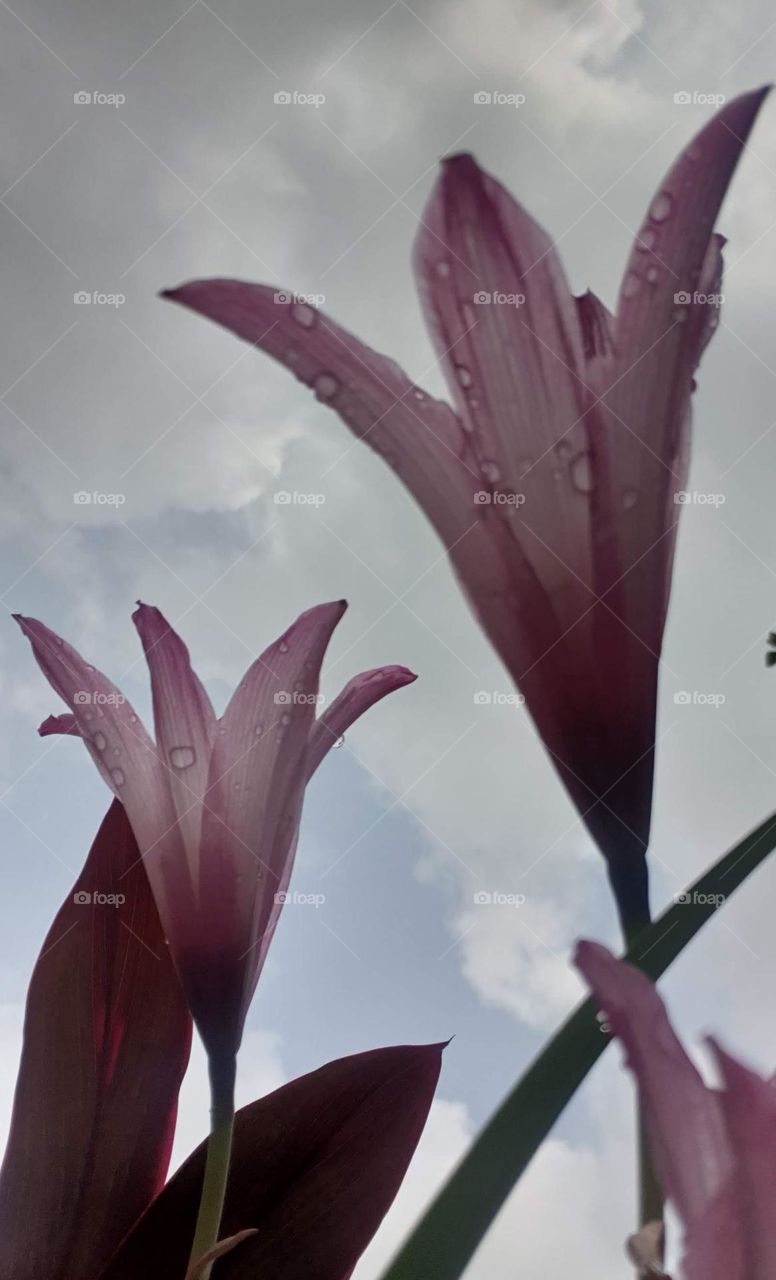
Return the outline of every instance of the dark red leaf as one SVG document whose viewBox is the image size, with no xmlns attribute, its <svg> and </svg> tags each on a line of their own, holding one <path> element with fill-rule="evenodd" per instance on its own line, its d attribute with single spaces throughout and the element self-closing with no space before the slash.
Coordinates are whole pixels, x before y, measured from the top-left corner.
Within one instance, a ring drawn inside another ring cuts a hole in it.
<svg viewBox="0 0 776 1280">
<path fill-rule="evenodd" d="M 55 919 L 34 969 L 27 1000 L 23 1050 L 7 1150 L 0 1178 L 0 1280 L 89 1280 L 98 1273 L 127 1231 L 163 1185 L 171 1149 L 180 1083 L 188 1061 L 192 1024 L 168 954 L 142 862 L 122 805 L 116 800 L 103 821 L 77 883 Z"/>
<path fill-rule="evenodd" d="M 425 1123 L 439 1075 L 442 1045 L 387 1047 L 340 1059 L 292 1082 L 238 1112 L 235 1130 L 234 1155 L 221 1234 L 223 1238 L 252 1226 L 259 1231 L 214 1265 L 215 1280 L 345 1280 L 374 1234 L 399 1187 Z M 204 1143 L 177 1173 L 132 1232 L 100 1280 L 184 1280 L 204 1167 Z"/>
</svg>

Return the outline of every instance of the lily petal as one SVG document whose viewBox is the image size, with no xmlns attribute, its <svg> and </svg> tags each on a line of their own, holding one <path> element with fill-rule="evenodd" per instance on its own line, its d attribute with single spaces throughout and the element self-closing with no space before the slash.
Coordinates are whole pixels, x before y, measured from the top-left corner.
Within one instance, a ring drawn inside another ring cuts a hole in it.
<svg viewBox="0 0 776 1280">
<path fill-rule="evenodd" d="M 718 1097 L 704 1083 L 673 1030 L 654 984 L 640 971 L 615 958 L 604 946 L 586 941 L 578 945 L 575 962 L 615 1034 L 623 1041 L 630 1069 L 635 1073 L 647 1120 L 650 1145 L 663 1186 L 686 1223 L 697 1221 L 728 1181 L 731 1170 L 730 1154 Z"/>
<path fill-rule="evenodd" d="M 74 716 L 70 713 L 65 713 L 58 715 L 51 715 L 39 725 L 38 733 L 41 737 L 59 735 L 80 737 L 81 733 Z"/>
<path fill-rule="evenodd" d="M 417 676 L 403 666 L 387 666 L 363 672 L 352 678 L 338 696 L 316 721 L 310 733 L 307 763 L 307 779 L 312 776 L 328 752 L 341 738 L 352 724 L 377 702 L 390 693 L 416 680 Z"/>
<path fill-rule="evenodd" d="M 141 639 L 150 671 L 157 745 L 160 758 L 168 772 L 168 782 L 180 830 L 185 844 L 192 877 L 196 879 L 202 819 L 202 802 L 207 784 L 211 750 L 215 736 L 216 718 L 208 695 L 191 667 L 188 649 L 157 608 L 140 604 L 132 617 Z"/>
</svg>

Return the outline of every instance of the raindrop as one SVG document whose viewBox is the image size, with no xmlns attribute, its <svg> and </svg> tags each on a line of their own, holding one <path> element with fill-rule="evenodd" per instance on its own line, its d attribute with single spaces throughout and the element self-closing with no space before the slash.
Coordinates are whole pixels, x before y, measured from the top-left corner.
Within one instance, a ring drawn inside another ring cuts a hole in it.
<svg viewBox="0 0 776 1280">
<path fill-rule="evenodd" d="M 135 725 L 138 721 L 138 717 L 136 715 L 132 714 L 130 717 L 130 722 Z"/>
<path fill-rule="evenodd" d="M 315 310 L 305 303 L 297 303 L 292 306 L 291 311 L 292 318 L 303 327 L 310 328 L 314 325 L 316 317 Z"/>
<path fill-rule="evenodd" d="M 641 231 L 638 237 L 637 242 L 635 247 L 638 252 L 644 252 L 652 249 L 657 239 L 657 234 L 654 229 L 647 227 Z"/>
<path fill-rule="evenodd" d="M 686 158 L 691 162 L 696 162 L 701 156 L 701 149 L 696 144 L 689 147 L 686 153 Z"/>
<path fill-rule="evenodd" d="M 333 745 L 334 749 L 341 748 L 345 743 L 345 735 L 341 735 L 338 739 Z"/>
<path fill-rule="evenodd" d="M 444 278 L 450 275 L 450 263 L 446 260 L 439 260 L 436 264 L 436 271 L 439 276 Z"/>
<path fill-rule="evenodd" d="M 586 451 L 577 454 L 570 464 L 570 473 L 573 486 L 582 494 L 588 494 L 593 491 L 595 484 L 590 454 Z"/>
<path fill-rule="evenodd" d="M 196 761 L 196 754 L 192 746 L 177 746 L 172 748 L 169 753 L 170 761 L 174 768 L 181 770 L 188 768 Z"/>
<path fill-rule="evenodd" d="M 299 354 L 297 350 L 290 347 L 285 353 L 284 359 L 286 363 L 291 364 L 295 363 L 299 359 Z"/>
<path fill-rule="evenodd" d="M 572 451 L 572 445 L 567 439 L 563 439 L 556 445 L 556 452 L 559 457 L 563 459 L 569 457 Z"/>
<path fill-rule="evenodd" d="M 673 208 L 673 198 L 668 192 L 661 192 L 655 199 L 650 209 L 649 213 L 651 218 L 654 222 L 661 223 L 667 220 L 671 213 Z"/>
<path fill-rule="evenodd" d="M 328 373 L 322 373 L 314 379 L 313 388 L 315 393 L 320 400 L 330 400 L 336 393 L 339 389 L 339 381 L 332 375 Z"/>
<path fill-rule="evenodd" d="M 622 290 L 622 294 L 624 298 L 632 298 L 639 290 L 641 282 L 639 276 L 633 272 L 629 272 L 625 278 Z"/>
<path fill-rule="evenodd" d="M 459 384 L 464 388 L 469 388 L 472 384 L 472 376 L 470 371 L 465 365 L 456 365 L 456 373 Z"/>
<path fill-rule="evenodd" d="M 659 278 L 659 272 L 657 266 L 651 265 L 646 272 L 646 279 L 648 283 L 655 284 Z"/>
<path fill-rule="evenodd" d="M 501 474 L 500 468 L 496 462 L 492 460 L 484 460 L 481 464 L 481 471 L 486 480 L 492 483 L 496 483 L 499 481 Z"/>
<path fill-rule="evenodd" d="M 672 318 L 675 323 L 682 323 L 686 322 L 687 310 L 686 306 L 680 305 L 672 311 Z"/>
<path fill-rule="evenodd" d="M 278 646 L 278 651 L 283 654 L 288 653 L 289 649 L 288 643 L 285 641 L 281 641 Z"/>
<path fill-rule="evenodd" d="M 255 734 L 257 737 L 262 735 L 264 731 L 264 724 L 261 722 L 255 726 Z"/>
<path fill-rule="evenodd" d="M 112 779 L 115 785 L 119 787 L 123 785 L 125 781 L 125 776 L 123 772 L 120 768 L 116 768 L 111 771 Z"/>
<path fill-rule="evenodd" d="M 97 732 L 93 739 L 95 747 L 101 752 L 105 750 L 107 746 L 107 740 L 105 736 L 102 732 Z"/>
<path fill-rule="evenodd" d="M 63 639 L 59 637 L 56 637 L 56 643 L 59 647 L 63 645 Z"/>
<path fill-rule="evenodd" d="M 521 478 L 525 476 L 532 468 L 534 464 L 534 460 L 530 457 L 525 457 L 520 460 L 519 465 Z"/>
<path fill-rule="evenodd" d="M 288 712 L 284 712 L 280 718 L 280 723 L 285 726 L 289 724 L 291 720 L 291 716 Z"/>
<path fill-rule="evenodd" d="M 426 393 L 419 388 L 415 387 L 413 389 L 413 395 L 416 400 L 420 402 L 426 400 Z"/>
<path fill-rule="evenodd" d="M 87 720 L 91 720 L 93 717 L 91 711 L 86 711 L 88 712 L 84 712 L 84 718 Z"/>
<path fill-rule="evenodd" d="M 626 488 L 622 494 L 622 506 L 625 511 L 630 510 L 635 506 L 638 499 L 638 494 L 636 489 L 632 488 Z"/>
</svg>

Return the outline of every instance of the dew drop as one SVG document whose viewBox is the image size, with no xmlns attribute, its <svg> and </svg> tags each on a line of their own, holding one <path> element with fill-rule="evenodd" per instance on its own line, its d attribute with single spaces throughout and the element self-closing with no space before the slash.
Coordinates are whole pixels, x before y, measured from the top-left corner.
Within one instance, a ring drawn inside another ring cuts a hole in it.
<svg viewBox="0 0 776 1280">
<path fill-rule="evenodd" d="M 125 776 L 123 772 L 120 768 L 114 768 L 111 772 L 112 779 L 115 785 L 121 787 L 125 781 Z"/>
<path fill-rule="evenodd" d="M 632 488 L 626 488 L 622 494 L 622 506 L 624 510 L 631 510 L 635 506 L 638 499 L 638 493 L 636 489 Z"/>
<path fill-rule="evenodd" d="M 92 712 L 88 711 L 84 713 L 84 717 L 87 721 L 93 719 Z"/>
<path fill-rule="evenodd" d="M 464 388 L 469 388 L 472 384 L 472 376 L 470 371 L 465 365 L 456 365 L 456 374 L 459 384 Z"/>
<path fill-rule="evenodd" d="M 255 726 L 255 734 L 258 738 L 263 734 L 265 725 L 261 722 Z"/>
<path fill-rule="evenodd" d="M 692 145 L 687 149 L 686 156 L 687 160 L 694 163 L 701 157 L 701 149 L 696 145 Z"/>
<path fill-rule="evenodd" d="M 421 402 L 426 399 L 426 393 L 419 388 L 414 386 L 413 391 L 413 396 L 417 401 Z"/>
<path fill-rule="evenodd" d="M 570 472 L 572 484 L 577 491 L 583 494 L 590 494 L 595 487 L 595 483 L 590 455 L 586 450 L 576 455 L 570 464 Z"/>
<path fill-rule="evenodd" d="M 655 284 L 659 278 L 659 271 L 657 267 L 652 265 L 646 270 L 645 277 L 648 283 Z"/>
<path fill-rule="evenodd" d="M 625 278 L 622 290 L 622 294 L 624 298 L 630 298 L 636 295 L 639 290 L 641 282 L 639 276 L 633 272 L 629 272 Z"/>
<path fill-rule="evenodd" d="M 439 276 L 444 278 L 450 275 L 450 263 L 446 260 L 442 259 L 436 262 L 436 271 Z"/>
<path fill-rule="evenodd" d="M 496 462 L 492 460 L 484 460 L 481 464 L 481 472 L 485 479 L 491 483 L 496 483 L 499 481 L 501 474 L 500 468 Z"/>
<path fill-rule="evenodd" d="M 313 385 L 313 390 L 318 398 L 325 401 L 331 399 L 339 389 L 339 381 L 332 375 L 328 373 L 322 373 L 315 378 Z"/>
<path fill-rule="evenodd" d="M 97 732 L 94 737 L 93 742 L 98 751 L 103 752 L 107 746 L 107 740 L 105 736 L 102 732 Z"/>
<path fill-rule="evenodd" d="M 654 246 L 657 239 L 657 234 L 654 229 L 647 227 L 640 232 L 635 248 L 639 252 L 645 252 L 651 250 Z"/>
<path fill-rule="evenodd" d="M 284 358 L 285 362 L 289 364 L 293 364 L 299 359 L 299 354 L 297 350 L 293 348 L 289 348 L 285 353 Z"/>
<path fill-rule="evenodd" d="M 280 723 L 285 726 L 289 724 L 291 720 L 291 716 L 288 712 L 284 712 L 280 718 Z"/>
<path fill-rule="evenodd" d="M 655 199 L 649 211 L 649 215 L 654 222 L 661 223 L 666 221 L 672 212 L 673 206 L 673 198 L 668 192 L 661 192 Z"/>
<path fill-rule="evenodd" d="M 534 464 L 534 460 L 530 457 L 525 457 L 519 460 L 520 475 L 522 479 L 532 468 Z"/>
<path fill-rule="evenodd" d="M 177 746 L 170 749 L 169 756 L 171 764 L 174 768 L 182 770 L 188 768 L 195 762 L 196 755 L 192 746 Z"/>
<path fill-rule="evenodd" d="M 315 310 L 305 303 L 295 303 L 291 309 L 291 314 L 293 319 L 304 328 L 310 328 L 314 325 L 316 317 Z"/>
<path fill-rule="evenodd" d="M 345 743 L 345 735 L 341 735 L 338 739 L 333 745 L 335 749 L 341 748 Z"/>
<path fill-rule="evenodd" d="M 59 637 L 56 637 L 56 643 L 59 647 L 63 645 L 63 639 Z"/>
<path fill-rule="evenodd" d="M 138 717 L 136 715 L 132 714 L 130 717 L 130 722 L 135 725 L 138 721 Z"/>
<path fill-rule="evenodd" d="M 288 643 L 285 641 L 281 641 L 278 646 L 278 651 L 283 654 L 288 653 L 289 649 Z"/>
<path fill-rule="evenodd" d="M 556 454 L 562 459 L 568 458 L 572 451 L 572 446 L 569 440 L 563 439 L 556 444 Z"/>
</svg>

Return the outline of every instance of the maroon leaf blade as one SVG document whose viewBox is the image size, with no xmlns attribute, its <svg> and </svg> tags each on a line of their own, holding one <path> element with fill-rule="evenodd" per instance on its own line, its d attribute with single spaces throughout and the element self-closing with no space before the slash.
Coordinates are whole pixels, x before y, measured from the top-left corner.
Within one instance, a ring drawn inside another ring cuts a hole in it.
<svg viewBox="0 0 776 1280">
<path fill-rule="evenodd" d="M 386 1047 L 340 1059 L 294 1081 L 237 1112 L 232 1166 L 220 1236 L 227 1237 L 251 1227 L 258 1231 L 217 1263 L 214 1275 L 219 1280 L 248 1280 L 269 1276 L 284 1280 L 346 1280 L 380 1223 L 398 1189 L 426 1121 L 439 1074 L 443 1045 Z M 189 1158 L 130 1234 L 100 1280 L 184 1280 L 204 1167 L 204 1143 Z"/>
<path fill-rule="evenodd" d="M 168 953 L 142 862 L 122 805 L 116 800 L 104 818 L 81 874 L 50 929 L 32 975 L 27 1001 L 22 1056 L 7 1149 L 0 1177 L 0 1280 L 91 1280 L 164 1183 L 173 1138 L 178 1092 L 189 1057 L 191 1021 Z"/>
</svg>

